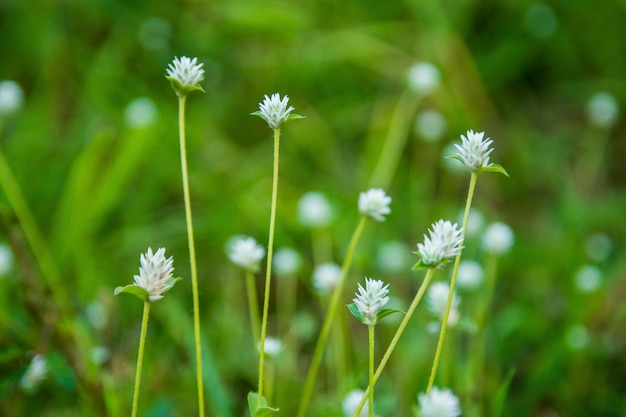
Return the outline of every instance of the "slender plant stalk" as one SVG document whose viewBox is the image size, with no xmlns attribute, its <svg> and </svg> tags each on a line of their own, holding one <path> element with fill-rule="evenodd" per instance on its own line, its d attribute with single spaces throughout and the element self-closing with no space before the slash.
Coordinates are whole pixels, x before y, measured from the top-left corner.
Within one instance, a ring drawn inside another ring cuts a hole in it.
<svg viewBox="0 0 626 417">
<path fill-rule="evenodd" d="M 345 282 L 359 238 L 367 222 L 367 216 L 363 216 L 356 228 L 352 236 L 342 267 L 342 276 L 333 291 L 331 300 L 329 306 L 314 352 L 311 364 L 306 378 L 302 396 L 298 407 L 297 417 L 305 417 L 311 398 L 313 388 L 327 341 L 334 317 L 337 311 L 342 292 Z"/>
<path fill-rule="evenodd" d="M 410 306 L 392 339 L 370 383 L 366 390 L 362 399 L 355 411 L 354 417 L 358 417 L 368 397 L 373 390 L 374 386 L 379 378 L 398 342 L 416 309 L 419 303 L 423 297 L 431 281 L 435 271 L 435 268 L 429 268 L 423 281 Z"/>
<path fill-rule="evenodd" d="M 280 136 L 280 127 L 274 130 L 274 154 L 273 175 L 272 194 L 270 218 L 269 235 L 267 258 L 267 262 L 262 323 L 261 328 L 259 367 L 259 377 L 258 400 L 257 409 L 261 408 L 262 404 L 264 383 L 264 363 L 265 341 L 267 330 L 268 312 L 269 306 L 271 275 L 272 270 L 273 248 L 274 236 L 276 212 L 278 186 L 279 164 Z"/>
<path fill-rule="evenodd" d="M 254 348 L 257 349 L 257 345 L 260 341 L 259 331 L 260 333 L 260 323 L 256 287 L 254 274 L 250 271 L 246 270 L 245 275 L 248 299 L 250 322 L 253 337 L 254 341 Z"/>
<path fill-rule="evenodd" d="M 375 325 L 368 325 L 369 353 L 369 386 L 374 387 L 374 335 Z M 368 416 L 369 417 L 373 417 L 374 392 L 373 388 L 369 390 Z"/>
<path fill-rule="evenodd" d="M 344 321 L 340 319 L 334 322 L 332 327 L 332 348 L 334 352 L 336 378 L 338 388 L 342 391 L 345 387 L 347 378 L 345 351 L 344 328 Z"/>
<path fill-rule="evenodd" d="M 431 372 L 427 389 L 428 394 L 432 388 L 437 371 L 437 369 L 441 354 L 446 331 L 450 311 L 460 263 L 462 253 L 462 249 L 455 258 L 453 270 L 448 297 L 446 309 L 443 319 L 436 351 Z M 468 221 L 471 205 L 478 176 L 478 172 L 472 171 L 470 181 L 468 193 L 464 213 L 461 234 L 464 239 Z"/>
<path fill-rule="evenodd" d="M 141 379 L 142 367 L 146 336 L 150 310 L 151 305 L 151 301 L 144 301 L 143 316 L 142 321 L 141 330 L 138 353 L 136 374 L 132 408 L 132 417 L 136 417 L 137 415 L 138 404 L 139 394 Z"/>
<path fill-rule="evenodd" d="M 179 96 L 179 128 L 181 167 L 185 209 L 191 273 L 194 321 L 197 381 L 198 401 L 199 413 L 200 417 L 205 416 L 204 407 L 201 342 L 199 305 L 198 282 L 195 247 L 190 196 L 186 151 L 185 134 L 185 108 L 186 96 Z"/>
</svg>

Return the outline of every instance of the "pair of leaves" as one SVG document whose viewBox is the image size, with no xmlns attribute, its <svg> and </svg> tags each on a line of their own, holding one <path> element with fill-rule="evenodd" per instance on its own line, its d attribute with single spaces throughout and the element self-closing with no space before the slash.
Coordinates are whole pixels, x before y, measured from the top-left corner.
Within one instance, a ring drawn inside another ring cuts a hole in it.
<svg viewBox="0 0 626 417">
<path fill-rule="evenodd" d="M 366 318 L 360 311 L 358 307 L 355 303 L 352 303 L 347 306 L 352 315 L 356 317 L 360 322 L 366 324 L 370 324 L 366 322 Z M 395 309 L 382 309 L 377 313 L 376 318 L 376 322 L 385 317 L 391 314 L 396 313 L 405 313 L 401 310 Z"/>
<path fill-rule="evenodd" d="M 493 172 L 502 174 L 509 177 L 509 175 L 505 168 L 498 164 L 492 163 L 486 166 L 481 166 L 476 169 L 476 173 L 488 173 Z M 459 160 L 460 162 L 464 163 L 463 159 L 457 155 L 451 155 L 446 157 L 446 158 Z"/>
<path fill-rule="evenodd" d="M 136 296 L 140 299 L 145 302 L 149 301 L 156 301 L 163 296 L 153 296 L 153 299 L 151 300 L 149 292 L 144 288 L 135 284 L 128 284 L 130 285 L 116 287 L 114 291 L 114 295 L 117 295 L 121 293 L 127 293 L 132 294 Z M 166 282 L 166 288 L 167 288 L 164 292 L 169 290 L 175 285 L 177 281 L 182 280 L 182 277 L 177 277 L 175 278 L 171 277 Z"/>
<path fill-rule="evenodd" d="M 251 417 L 267 417 L 272 415 L 278 412 L 280 410 L 277 408 L 273 408 L 268 406 L 265 397 L 261 398 L 261 405 L 262 406 L 258 407 L 258 393 L 250 392 L 247 398 Z"/>
</svg>

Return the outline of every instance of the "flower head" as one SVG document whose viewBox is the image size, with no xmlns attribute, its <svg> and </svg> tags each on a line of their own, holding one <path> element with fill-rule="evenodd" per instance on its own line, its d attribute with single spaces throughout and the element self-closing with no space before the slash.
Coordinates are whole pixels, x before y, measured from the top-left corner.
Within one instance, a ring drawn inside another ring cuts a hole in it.
<svg viewBox="0 0 626 417">
<path fill-rule="evenodd" d="M 342 270 L 340 266 L 333 263 L 325 263 L 316 267 L 313 273 L 312 279 L 314 288 L 319 295 L 324 295 L 331 291 L 337 284 L 341 278 L 342 274 Z"/>
<path fill-rule="evenodd" d="M 345 417 L 353 417 L 353 416 L 363 397 L 365 393 L 364 390 L 356 389 L 351 391 L 345 396 L 343 401 L 342 406 L 343 413 Z M 367 399 L 364 404 L 364 405 L 359 414 L 358 417 L 366 417 L 368 414 L 368 409 L 369 399 Z"/>
<path fill-rule="evenodd" d="M 482 247 L 486 252 L 498 255 L 502 255 L 508 252 L 514 243 L 514 235 L 512 229 L 504 223 L 500 222 L 496 222 L 487 227 L 482 237 Z"/>
<path fill-rule="evenodd" d="M 183 97 L 195 90 L 204 91 L 199 84 L 204 78 L 204 69 L 202 69 L 203 63 L 197 64 L 197 58 L 190 58 L 183 55 L 180 59 L 176 57 L 174 59 L 168 66 L 166 73 L 166 77 L 172 84 L 172 86 L 178 96 Z"/>
<path fill-rule="evenodd" d="M 434 386 L 428 394 L 420 394 L 418 398 L 420 413 L 421 417 L 456 417 L 460 416 L 461 412 L 459 399 L 448 389 L 440 389 Z"/>
<path fill-rule="evenodd" d="M 302 264 L 302 259 L 299 253 L 295 250 L 291 248 L 285 247 L 279 249 L 274 253 L 273 262 L 273 267 L 276 274 L 280 276 L 288 275 L 292 275 L 296 273 L 300 268 Z"/>
<path fill-rule="evenodd" d="M 19 84 L 14 81 L 9 80 L 0 81 L 0 117 L 8 117 L 13 115 L 21 109 L 23 101 L 23 93 Z"/>
<path fill-rule="evenodd" d="M 265 249 L 258 244 L 252 237 L 243 237 L 235 238 L 230 245 L 228 253 L 229 258 L 232 262 L 246 270 L 252 272 L 256 272 L 259 270 L 260 262 L 265 255 Z"/>
<path fill-rule="evenodd" d="M 266 336 L 264 344 L 264 353 L 267 357 L 271 357 L 273 358 L 277 357 L 280 353 L 282 349 L 282 344 L 280 340 L 269 336 Z M 260 340 L 257 344 L 257 350 L 261 351 L 260 350 Z"/>
<path fill-rule="evenodd" d="M 421 261 L 415 266 L 420 266 L 432 268 L 442 265 L 448 260 L 458 255 L 462 249 L 463 238 L 462 231 L 457 224 L 453 224 L 449 221 L 439 220 L 431 226 L 430 232 L 429 236 L 424 235 L 424 244 L 418 244 L 418 253 L 421 257 Z"/>
<path fill-rule="evenodd" d="M 450 290 L 449 284 L 439 282 L 438 283 L 434 283 L 428 288 L 427 297 L 427 307 L 435 316 L 442 320 L 445 316 Z M 451 309 L 448 318 L 448 325 L 453 325 L 457 323 L 459 318 L 458 306 L 461 300 L 454 291 L 453 295 Z"/>
<path fill-rule="evenodd" d="M 26 371 L 20 380 L 20 385 L 23 390 L 31 393 L 35 391 L 39 385 L 46 377 L 48 373 L 48 365 L 45 357 L 40 354 L 36 354 L 32 359 Z"/>
<path fill-rule="evenodd" d="M 587 113 L 591 123 L 600 128 L 611 128 L 618 120 L 620 111 L 619 104 L 615 96 L 607 92 L 598 92 L 591 97 L 587 104 Z"/>
<path fill-rule="evenodd" d="M 150 247 L 146 253 L 140 255 L 140 262 L 139 275 L 134 276 L 135 285 L 144 289 L 148 294 L 149 301 L 153 302 L 163 298 L 163 293 L 167 292 L 175 284 L 176 280 L 172 278 L 173 266 L 173 257 L 165 258 L 165 248 L 159 248 L 155 254 Z"/>
<path fill-rule="evenodd" d="M 274 93 L 271 98 L 266 95 L 265 94 L 263 102 L 259 103 L 259 110 L 250 114 L 257 115 L 266 121 L 271 129 L 279 129 L 283 123 L 290 120 L 304 117 L 296 114 L 290 114 L 294 107 L 288 105 L 289 98 L 286 94 L 281 100 L 279 93 Z"/>
<path fill-rule="evenodd" d="M 484 139 L 485 133 L 481 132 L 476 133 L 472 130 L 467 130 L 467 136 L 461 135 L 462 143 L 454 145 L 458 152 L 451 157 L 460 160 L 469 170 L 476 172 L 499 172 L 509 176 L 504 168 L 497 164 L 489 163 L 490 154 L 494 150 L 489 146 L 494 142 L 489 138 Z"/>
<path fill-rule="evenodd" d="M 367 191 L 360 193 L 358 204 L 360 213 L 381 222 L 385 220 L 384 216 L 391 213 L 389 206 L 392 200 L 391 197 L 387 196 L 384 190 L 380 189 L 371 189 Z"/>
<path fill-rule="evenodd" d="M 418 62 L 410 68 L 407 75 L 409 88 L 420 94 L 427 94 L 436 89 L 440 82 L 440 72 L 434 65 L 428 62 Z"/>
<path fill-rule="evenodd" d="M 303 225 L 313 228 L 320 228 L 329 226 L 333 220 L 333 209 L 325 195 L 323 193 L 313 191 L 305 194 L 301 197 L 298 203 L 298 218 Z"/>
<path fill-rule="evenodd" d="M 378 318 L 378 314 L 389 301 L 388 292 L 389 284 L 385 285 L 383 281 L 369 278 L 365 278 L 366 284 L 365 289 L 358 283 L 358 291 L 353 301 L 362 317 L 362 322 L 367 325 L 375 325 Z"/>
</svg>

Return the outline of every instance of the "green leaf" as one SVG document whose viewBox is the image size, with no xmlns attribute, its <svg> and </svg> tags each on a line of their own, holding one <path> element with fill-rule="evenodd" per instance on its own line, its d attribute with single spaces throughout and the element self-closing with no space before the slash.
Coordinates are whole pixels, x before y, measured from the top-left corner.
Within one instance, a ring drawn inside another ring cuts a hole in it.
<svg viewBox="0 0 626 417">
<path fill-rule="evenodd" d="M 501 166 L 497 164 L 492 163 L 485 167 L 480 167 L 478 170 L 479 173 L 487 172 L 491 172 L 500 173 L 508 177 L 509 177 L 509 175 L 507 171 Z"/>
<path fill-rule="evenodd" d="M 205 92 L 201 86 L 199 85 L 185 86 L 181 84 L 178 80 L 173 77 L 166 76 L 164 77 L 170 81 L 173 89 L 178 96 L 182 97 L 187 95 L 193 91 L 200 91 Z"/>
<path fill-rule="evenodd" d="M 347 305 L 348 308 L 352 315 L 358 319 L 361 323 L 364 323 L 365 317 L 359 310 L 356 304 L 354 303 Z"/>
<path fill-rule="evenodd" d="M 414 270 L 426 269 L 435 268 L 439 266 L 439 265 L 443 265 L 448 260 L 443 260 L 443 261 L 436 265 L 432 265 L 426 264 L 422 261 L 424 260 L 420 260 L 419 262 L 414 265 L 411 269 Z"/>
<path fill-rule="evenodd" d="M 492 410 L 491 415 L 494 417 L 498 417 L 501 415 L 504 404 L 513 378 L 516 372 L 516 368 L 509 369 L 509 371 L 502 385 L 498 390 L 491 404 L 491 408 Z"/>
<path fill-rule="evenodd" d="M 285 121 L 289 121 L 293 120 L 306 118 L 307 117 L 297 114 L 290 114 Z"/>
<path fill-rule="evenodd" d="M 381 309 L 377 314 L 377 320 L 379 320 L 389 315 L 396 313 L 405 313 L 404 311 L 397 309 Z"/>
<path fill-rule="evenodd" d="M 149 295 L 148 291 L 144 289 L 144 288 L 134 284 L 132 284 L 122 287 L 120 286 L 114 289 L 114 295 L 117 295 L 121 293 L 127 293 L 132 294 L 136 296 L 143 301 L 149 301 Z"/>
<path fill-rule="evenodd" d="M 261 400 L 261 407 L 257 409 L 258 403 L 258 393 L 250 392 L 247 397 L 250 413 L 252 417 L 264 417 L 269 416 L 279 411 L 279 409 L 277 408 L 268 407 L 266 399 L 263 397 Z"/>
</svg>

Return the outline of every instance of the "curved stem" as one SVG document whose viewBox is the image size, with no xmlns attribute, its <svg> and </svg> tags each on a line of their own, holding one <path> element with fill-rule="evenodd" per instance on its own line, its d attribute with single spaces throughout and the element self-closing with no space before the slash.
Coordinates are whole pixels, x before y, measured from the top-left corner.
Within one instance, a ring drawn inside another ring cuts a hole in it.
<svg viewBox="0 0 626 417">
<path fill-rule="evenodd" d="M 260 323 L 256 287 L 254 274 L 250 271 L 246 270 L 245 275 L 247 291 L 250 322 L 253 337 L 254 341 L 254 349 L 257 350 L 257 345 L 260 340 L 259 332 L 259 328 Z"/>
<path fill-rule="evenodd" d="M 399 326 L 376 371 L 370 384 L 366 390 L 362 399 L 354 414 L 354 417 L 358 417 L 369 395 L 380 376 L 406 327 L 413 314 L 424 295 L 431 281 L 435 271 L 435 268 L 429 268 L 423 281 L 400 325 Z"/>
<path fill-rule="evenodd" d="M 368 325 L 369 347 L 369 385 L 373 387 L 374 385 L 373 378 L 374 380 L 374 333 L 375 325 Z M 373 388 L 369 390 L 368 416 L 369 417 L 373 417 L 374 392 Z"/>
<path fill-rule="evenodd" d="M 266 338 L 271 279 L 273 250 L 274 235 L 276 211 L 278 186 L 279 164 L 280 136 L 280 127 L 274 130 L 274 154 L 273 175 L 272 194 L 270 218 L 268 247 L 267 256 L 267 262 L 265 286 L 262 323 L 261 328 L 259 367 L 259 378 L 258 401 L 257 409 L 262 407 L 263 392 L 265 339 Z"/>
<path fill-rule="evenodd" d="M 335 316 L 349 268 L 350 268 L 357 243 L 367 222 L 367 216 L 363 216 L 356 228 L 352 236 L 342 267 L 342 276 L 333 291 L 327 314 L 317 341 L 312 360 L 305 382 L 302 395 L 297 413 L 297 417 L 304 417 L 309 405 L 313 388 L 327 341 L 334 317 Z"/>
<path fill-rule="evenodd" d="M 462 253 L 462 249 L 457 255 L 455 259 L 448 297 L 446 309 L 443 319 L 437 347 L 426 393 L 429 393 L 434 383 L 438 365 L 442 350 L 450 312 L 454 293 L 455 286 L 459 268 Z M 464 238 L 469 216 L 472 201 L 478 174 L 472 170 L 468 193 L 464 212 L 461 236 Z"/>
<path fill-rule="evenodd" d="M 143 316 L 142 321 L 141 330 L 138 353 L 137 365 L 134 390 L 131 416 L 136 417 L 137 415 L 139 392 L 141 380 L 141 375 L 146 335 L 151 303 L 150 301 L 144 301 Z"/>
<path fill-rule="evenodd" d="M 204 417 L 204 406 L 203 390 L 202 367 L 201 344 L 198 284 L 196 259 L 191 206 L 186 152 L 185 133 L 185 108 L 186 96 L 179 96 L 179 131 L 182 179 L 188 240 L 192 285 L 194 324 L 196 359 L 198 401 L 199 415 Z"/>
</svg>

